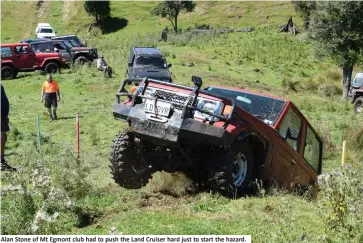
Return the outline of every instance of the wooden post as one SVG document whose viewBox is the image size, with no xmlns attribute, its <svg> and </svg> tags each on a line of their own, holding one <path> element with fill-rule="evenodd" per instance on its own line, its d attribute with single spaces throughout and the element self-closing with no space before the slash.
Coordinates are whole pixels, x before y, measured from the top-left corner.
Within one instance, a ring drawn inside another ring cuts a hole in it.
<svg viewBox="0 0 363 243">
<path fill-rule="evenodd" d="M 37 134 L 37 138 L 38 148 L 40 151 L 40 135 L 41 137 L 40 128 L 40 122 L 39 115 L 37 115 L 36 118 Z"/>
<path fill-rule="evenodd" d="M 79 120 L 78 111 L 76 114 L 76 148 L 77 158 L 79 158 L 80 149 L 80 145 L 79 130 Z"/>
<path fill-rule="evenodd" d="M 346 141 L 343 141 L 342 154 L 341 166 L 344 166 L 346 157 Z"/>
</svg>

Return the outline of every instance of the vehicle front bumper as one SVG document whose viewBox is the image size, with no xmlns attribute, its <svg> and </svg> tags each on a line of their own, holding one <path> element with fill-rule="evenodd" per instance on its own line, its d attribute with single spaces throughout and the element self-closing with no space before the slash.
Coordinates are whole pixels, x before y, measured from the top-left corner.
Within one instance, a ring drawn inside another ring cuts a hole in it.
<svg viewBox="0 0 363 243">
<path fill-rule="evenodd" d="M 159 122 L 148 119 L 144 109 L 144 103 L 137 104 L 133 107 L 128 104 L 115 104 L 113 114 L 115 119 L 124 120 L 128 122 L 130 130 L 136 134 L 140 139 L 144 139 L 149 141 L 156 145 L 162 146 L 179 147 L 181 141 L 188 141 L 191 143 L 198 143 L 211 144 L 223 146 L 229 146 L 234 140 L 234 136 L 229 133 L 223 128 L 214 126 L 192 118 L 181 118 L 181 113 L 172 111 L 166 122 Z"/>
</svg>

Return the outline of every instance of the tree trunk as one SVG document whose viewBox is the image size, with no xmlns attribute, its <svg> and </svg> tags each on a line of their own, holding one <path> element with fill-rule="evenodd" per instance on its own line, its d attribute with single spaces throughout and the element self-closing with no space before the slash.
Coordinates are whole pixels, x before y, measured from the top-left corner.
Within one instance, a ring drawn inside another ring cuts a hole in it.
<svg viewBox="0 0 363 243">
<path fill-rule="evenodd" d="M 177 34 L 178 32 L 177 20 L 178 16 L 176 14 L 174 17 L 174 29 Z"/>
<path fill-rule="evenodd" d="M 353 65 L 349 65 L 351 66 L 344 66 L 343 69 L 343 99 L 347 99 L 349 90 L 351 85 L 351 80 L 353 68 Z"/>
</svg>

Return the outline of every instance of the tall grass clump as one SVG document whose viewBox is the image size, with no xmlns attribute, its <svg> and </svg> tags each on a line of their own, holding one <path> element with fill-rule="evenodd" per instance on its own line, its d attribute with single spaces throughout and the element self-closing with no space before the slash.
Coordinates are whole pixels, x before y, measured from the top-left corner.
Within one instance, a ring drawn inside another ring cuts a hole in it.
<svg viewBox="0 0 363 243">
<path fill-rule="evenodd" d="M 321 209 L 321 213 L 325 223 L 325 233 L 324 242 L 363 242 L 363 216 L 363 202 L 362 198 L 363 194 L 363 183 L 361 179 L 362 173 L 360 173 L 352 167 L 344 166 L 338 172 L 330 174 L 323 175 L 323 179 L 320 185 L 321 190 L 318 205 Z"/>
<path fill-rule="evenodd" d="M 77 203 L 92 192 L 92 188 L 87 179 L 89 171 L 85 158 L 77 159 L 71 152 L 67 151 L 53 161 L 50 159 L 46 161 L 47 154 L 39 154 L 30 150 L 24 151 L 27 156 L 23 156 L 22 167 L 18 173 L 5 174 L 1 181 L 10 181 L 10 186 L 6 188 L 2 188 L 1 234 L 55 234 L 66 231 L 70 231 L 72 228 L 81 224 L 82 216 L 87 212 L 91 211 L 93 215 L 98 215 L 93 208 Z"/>
</svg>

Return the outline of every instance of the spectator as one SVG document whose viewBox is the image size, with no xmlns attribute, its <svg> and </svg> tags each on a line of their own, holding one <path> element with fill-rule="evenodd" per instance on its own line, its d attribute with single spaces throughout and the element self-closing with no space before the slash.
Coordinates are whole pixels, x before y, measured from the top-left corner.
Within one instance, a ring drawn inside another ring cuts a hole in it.
<svg viewBox="0 0 363 243">
<path fill-rule="evenodd" d="M 2 84 L 1 85 L 1 164 L 0 162 L 1 171 L 6 171 L 4 170 L 12 171 L 16 171 L 16 169 L 7 164 L 6 160 L 5 159 L 5 147 L 7 139 L 7 133 L 10 129 L 9 128 L 9 121 L 8 116 L 10 107 L 9 102 Z"/>
<path fill-rule="evenodd" d="M 49 114 L 50 118 L 50 121 L 57 120 L 57 116 L 56 112 L 57 108 L 57 95 L 58 97 L 58 101 L 60 101 L 60 93 L 59 86 L 56 80 L 53 80 L 51 74 L 49 74 L 47 79 L 48 80 L 43 83 L 42 87 L 41 98 L 41 102 L 43 102 L 43 98 L 45 98 L 44 106 L 48 109 Z"/>
</svg>

